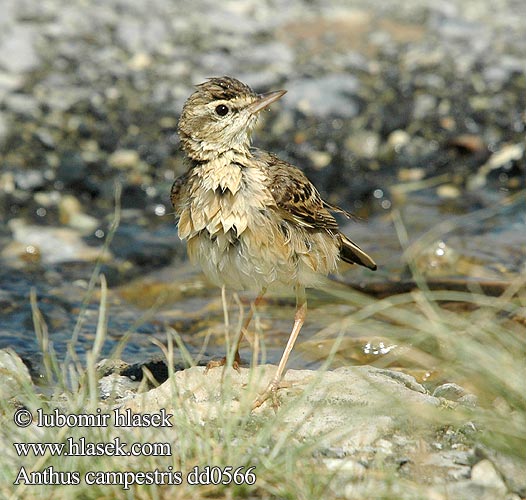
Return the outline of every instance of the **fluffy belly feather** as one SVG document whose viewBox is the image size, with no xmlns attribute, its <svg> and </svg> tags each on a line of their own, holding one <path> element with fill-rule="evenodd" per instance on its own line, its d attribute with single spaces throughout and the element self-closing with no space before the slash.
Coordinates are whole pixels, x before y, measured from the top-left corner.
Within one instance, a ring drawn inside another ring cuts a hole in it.
<svg viewBox="0 0 526 500">
<path fill-rule="evenodd" d="M 188 253 L 192 261 L 199 264 L 210 281 L 219 286 L 224 285 L 230 288 L 260 291 L 263 288 L 274 289 L 291 288 L 298 284 L 308 287 L 317 287 L 324 281 L 327 274 L 336 270 L 339 258 L 339 250 L 333 240 L 326 233 L 320 232 L 308 234 L 305 230 L 296 228 L 283 232 L 278 222 L 254 225 L 255 229 L 246 229 L 240 236 L 235 236 L 230 232 L 221 232 L 211 235 L 206 229 L 188 240 Z"/>
</svg>

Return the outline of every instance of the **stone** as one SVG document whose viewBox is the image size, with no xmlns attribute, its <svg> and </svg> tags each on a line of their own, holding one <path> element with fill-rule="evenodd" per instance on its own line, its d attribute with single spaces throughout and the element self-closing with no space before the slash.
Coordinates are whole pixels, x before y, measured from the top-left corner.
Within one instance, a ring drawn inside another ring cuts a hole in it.
<svg viewBox="0 0 526 500">
<path fill-rule="evenodd" d="M 100 396 L 103 401 L 109 398 L 115 400 L 122 400 L 133 397 L 137 392 L 140 382 L 134 381 L 128 377 L 120 375 L 116 373 L 112 373 L 104 377 L 99 380 L 99 386 Z"/>
<path fill-rule="evenodd" d="M 59 213 L 59 219 L 61 223 L 77 229 L 83 234 L 88 234 L 94 231 L 99 225 L 98 219 L 83 212 L 83 208 L 81 203 L 74 195 L 65 195 L 61 197 L 58 205 Z"/>
<path fill-rule="evenodd" d="M 484 459 L 474 465 L 471 471 L 471 480 L 478 485 L 491 488 L 503 495 L 508 490 L 502 478 L 490 460 Z"/>
<path fill-rule="evenodd" d="M 440 487 L 435 487 L 434 490 L 438 495 L 442 494 L 442 496 L 437 496 L 437 498 L 461 500 L 471 500 L 475 499 L 480 500 L 489 500 L 504 499 L 503 492 L 482 485 L 470 480 L 462 480 L 455 482 L 449 482 Z"/>
<path fill-rule="evenodd" d="M 406 131 L 402 130 L 395 130 L 388 135 L 387 141 L 387 145 L 392 149 L 397 152 L 398 152 L 411 141 L 411 137 Z"/>
<path fill-rule="evenodd" d="M 484 447 L 482 454 L 483 456 L 487 456 L 496 469 L 502 476 L 508 488 L 522 498 L 526 498 L 526 475 L 524 472 L 526 469 L 526 460 L 523 455 L 522 461 L 512 457 Z M 477 454 L 482 450 L 478 449 Z"/>
<path fill-rule="evenodd" d="M 380 143 L 380 139 L 379 135 L 371 131 L 361 130 L 363 131 L 357 131 L 346 140 L 345 143 L 346 148 L 353 152 L 357 156 L 362 158 L 371 159 L 376 157 L 378 153 Z"/>
<path fill-rule="evenodd" d="M 128 169 L 136 167 L 139 163 L 140 159 L 138 152 L 134 150 L 126 150 L 122 149 L 116 151 L 109 156 L 108 160 L 108 164 L 113 167 L 119 169 Z"/>
<path fill-rule="evenodd" d="M 13 234 L 13 239 L 17 242 L 25 246 L 27 252 L 27 248 L 31 248 L 41 258 L 43 263 L 53 263 L 73 261 L 95 261 L 100 255 L 101 249 L 96 247 L 91 247 L 85 243 L 78 231 L 69 228 L 55 227 L 47 227 L 35 225 L 29 225 L 20 219 L 11 219 L 8 224 Z"/>
<path fill-rule="evenodd" d="M 4 99 L 4 103 L 7 109 L 18 115 L 28 118 L 36 118 L 40 115 L 40 111 L 38 102 L 32 95 L 21 93 L 11 93 Z"/>
<path fill-rule="evenodd" d="M 60 159 L 60 163 L 56 175 L 58 180 L 62 182 L 66 185 L 74 184 L 83 180 L 86 176 L 88 171 L 86 163 L 79 152 L 75 151 L 65 151 Z"/>
<path fill-rule="evenodd" d="M 24 73 L 35 69 L 40 64 L 40 59 L 35 48 L 35 32 L 31 27 L 20 24 L 14 26 L 8 31 L 3 33 L 2 43 L 0 45 L 0 66 L 13 73 Z"/>
<path fill-rule="evenodd" d="M 434 397 L 447 399 L 451 401 L 459 402 L 468 406 L 476 406 L 477 400 L 476 396 L 468 392 L 462 387 L 456 384 L 452 383 L 446 383 L 439 386 L 434 390 L 433 395 Z"/>
<path fill-rule="evenodd" d="M 4 144 L 9 132 L 9 129 L 5 115 L 1 112 L 0 113 L 0 148 Z"/>
<path fill-rule="evenodd" d="M 427 94 L 420 94 L 415 97 L 414 103 L 413 114 L 413 118 L 416 120 L 424 120 L 435 111 L 437 104 L 437 100 L 434 96 Z"/>
<path fill-rule="evenodd" d="M 342 459 L 328 458 L 323 460 L 323 462 L 327 469 L 331 471 L 344 472 L 350 474 L 354 477 L 363 477 L 367 469 L 361 464 L 351 459 Z"/>
<path fill-rule="evenodd" d="M 439 186 L 436 191 L 438 196 L 443 199 L 454 199 L 458 198 L 461 194 L 460 189 L 456 186 L 452 184 L 444 184 Z"/>
<path fill-rule="evenodd" d="M 312 151 L 308 153 L 309 158 L 313 164 L 316 169 L 321 169 L 327 166 L 331 163 L 332 157 L 328 152 L 322 151 Z"/>
<path fill-rule="evenodd" d="M 46 181 L 42 170 L 32 169 L 28 169 L 26 170 L 22 170 L 15 173 L 14 176 L 17 187 L 25 191 L 30 191 L 43 188 Z"/>
<path fill-rule="evenodd" d="M 377 441 L 389 436 L 413 412 L 408 408 L 421 412 L 438 406 L 439 400 L 418 390 L 418 384 L 403 380 L 396 374 L 390 376 L 389 371 L 367 366 L 360 366 L 329 371 L 288 370 L 283 381 L 288 387 L 278 391 L 278 397 L 282 402 L 284 423 L 296 430 L 296 436 L 301 439 L 317 439 L 318 446 L 328 448 L 336 442 L 344 454 L 349 455 L 359 450 L 369 449 Z M 168 380 L 160 386 L 127 401 L 124 406 L 135 412 L 154 412 L 163 407 L 170 412 L 186 412 L 204 424 L 215 419 L 220 412 L 249 412 L 251 404 L 257 394 L 263 391 L 274 374 L 277 367 L 269 365 L 261 365 L 252 370 L 241 368 L 240 373 L 228 371 L 214 370 L 205 375 L 205 367 L 195 367 L 174 373 L 174 380 Z M 270 400 L 253 412 L 255 416 L 268 416 L 273 414 L 272 404 Z"/>
<path fill-rule="evenodd" d="M 313 116 L 317 118 L 324 118 L 335 116 L 346 118 L 352 118 L 358 114 L 359 108 L 356 96 L 359 86 L 358 78 L 345 74 L 330 74 L 318 78 L 306 79 L 291 81 L 287 86 L 288 91 L 286 99 L 282 99 L 284 108 L 296 109 L 308 116 Z"/>
<path fill-rule="evenodd" d="M 423 462 L 424 465 L 443 469 L 449 478 L 456 481 L 466 479 L 470 477 L 470 471 L 471 469 L 469 465 L 468 454 L 465 452 L 460 452 L 453 450 L 443 451 L 430 454 Z"/>
<path fill-rule="evenodd" d="M 479 189 L 485 185 L 487 181 L 487 177 L 491 171 L 511 165 L 513 161 L 518 161 L 525 156 L 525 146 L 520 143 L 515 144 L 507 144 L 503 146 L 495 152 L 492 155 L 485 164 L 480 167 L 477 173 L 468 179 L 467 186 L 469 190 L 475 190 Z"/>
</svg>

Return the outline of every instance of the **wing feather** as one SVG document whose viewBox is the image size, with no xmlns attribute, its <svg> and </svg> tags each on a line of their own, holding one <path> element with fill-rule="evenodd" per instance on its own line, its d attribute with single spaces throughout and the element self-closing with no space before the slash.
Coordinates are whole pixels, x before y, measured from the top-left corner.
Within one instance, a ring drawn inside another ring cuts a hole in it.
<svg viewBox="0 0 526 500">
<path fill-rule="evenodd" d="M 187 172 L 178 177 L 174 182 L 171 189 L 170 198 L 171 203 L 175 211 L 176 216 L 180 217 L 183 206 L 187 200 L 188 184 L 189 175 L 190 171 Z"/>
<path fill-rule="evenodd" d="M 337 237 L 340 244 L 340 258 L 349 263 L 355 263 L 376 271 L 377 265 L 370 256 L 344 235 L 340 232 L 338 224 L 331 212 L 339 212 L 351 218 L 351 214 L 340 208 L 324 201 L 318 191 L 301 170 L 269 153 L 257 152 L 258 156 L 267 164 L 270 181 L 270 190 L 282 217 L 312 231 L 325 231 Z"/>
</svg>

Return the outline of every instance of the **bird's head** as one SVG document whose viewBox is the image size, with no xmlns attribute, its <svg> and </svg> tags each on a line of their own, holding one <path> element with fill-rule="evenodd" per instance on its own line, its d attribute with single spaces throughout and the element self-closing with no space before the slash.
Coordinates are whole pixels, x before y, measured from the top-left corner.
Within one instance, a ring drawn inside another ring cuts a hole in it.
<svg viewBox="0 0 526 500">
<path fill-rule="evenodd" d="M 258 113 L 287 92 L 283 90 L 258 95 L 249 87 L 238 80 L 231 77 L 223 77 L 211 78 L 197 86 L 197 90 L 189 97 L 184 105 L 179 122 L 178 129 L 183 149 L 191 158 L 201 161 L 209 160 L 231 150 L 244 150 L 248 148 L 250 143 L 250 135 L 258 118 Z"/>
</svg>

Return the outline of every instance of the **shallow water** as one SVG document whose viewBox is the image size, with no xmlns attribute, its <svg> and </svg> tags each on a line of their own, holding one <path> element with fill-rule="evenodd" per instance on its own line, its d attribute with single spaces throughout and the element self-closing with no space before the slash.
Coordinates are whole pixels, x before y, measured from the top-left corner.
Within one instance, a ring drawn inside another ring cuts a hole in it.
<svg viewBox="0 0 526 500">
<path fill-rule="evenodd" d="M 353 297 L 348 286 L 375 293 L 375 286 L 386 288 L 385 296 L 397 292 L 397 283 L 411 281 L 410 262 L 431 282 L 444 283 L 437 288 L 448 289 L 448 282 L 463 283 L 466 290 L 473 289 L 473 282 L 506 284 L 520 275 L 526 253 L 526 205 L 521 193 L 508 203 L 504 196 L 478 196 L 481 207 L 473 212 L 457 200 L 445 201 L 427 192 L 409 195 L 389 213 L 373 215 L 371 219 L 348 223 L 345 232 L 374 256 L 380 266 L 377 273 L 350 267 L 338 277 L 337 294 L 310 290 L 308 317 L 290 361 L 290 368 L 316 368 L 329 356 L 337 338 L 341 335 L 332 366 L 369 363 L 406 369 L 424 380 L 431 378 L 438 368 L 433 365 L 431 355 L 414 347 L 414 337 L 400 343 L 400 328 L 393 330 L 394 336 L 385 335 L 389 330 L 388 323 L 365 322 L 346 328 L 346 320 L 360 309 L 360 301 Z M 140 363 L 164 355 L 151 339 L 166 343 L 168 330 L 177 333 L 195 361 L 202 363 L 225 353 L 225 327 L 220 290 L 208 283 L 200 271 L 184 260 L 177 259 L 169 265 L 154 271 L 144 273 L 109 290 L 107 305 L 107 334 L 101 357 L 108 357 L 129 334 L 120 354 L 121 359 L 130 363 Z M 36 291 L 38 307 L 47 326 L 52 347 L 59 359 L 63 359 L 76 324 L 82 318 L 75 350 L 81 361 L 93 344 L 100 310 L 100 292 L 97 285 L 82 314 L 83 302 L 88 295 L 87 284 L 94 267 L 93 263 L 86 262 L 67 267 L 67 271 L 33 263 L 19 265 L 19 269 L 4 269 L 0 276 L 2 284 L 0 347 L 12 347 L 33 365 L 36 372 L 40 370 L 41 350 L 34 332 L 33 314 L 29 297 L 31 287 Z M 260 305 L 250 331 L 259 339 L 259 360 L 273 363 L 279 360 L 294 317 L 294 298 L 292 294 L 284 296 L 269 295 Z M 233 339 L 239 328 L 240 304 L 228 294 L 229 334 Z M 252 360 L 252 347 L 245 341 L 242 348 L 244 362 Z M 240 301 L 246 314 L 253 294 L 243 292 Z M 465 315 L 471 314 L 471 308 L 465 305 Z M 455 313 L 464 313 L 460 305 Z"/>
</svg>

